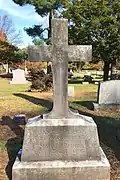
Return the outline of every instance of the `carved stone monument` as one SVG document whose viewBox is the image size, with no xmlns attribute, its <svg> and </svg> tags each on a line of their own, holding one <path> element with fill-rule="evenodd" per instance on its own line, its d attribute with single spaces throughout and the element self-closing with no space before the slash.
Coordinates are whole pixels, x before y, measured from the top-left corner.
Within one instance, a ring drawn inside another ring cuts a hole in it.
<svg viewBox="0 0 120 180">
<path fill-rule="evenodd" d="M 109 163 L 100 147 L 99 142 L 96 125 L 91 117 L 84 116 L 74 112 L 69 109 L 68 104 L 68 61 L 78 61 L 82 60 L 86 61 L 91 60 L 92 54 L 92 46 L 68 46 L 68 24 L 67 20 L 63 19 L 52 19 L 52 46 L 33 47 L 29 47 L 29 59 L 32 60 L 38 61 L 42 60 L 47 61 L 52 61 L 53 74 L 54 96 L 53 103 L 53 108 L 51 112 L 28 120 L 28 122 L 26 126 L 22 151 L 21 162 L 17 158 L 13 166 L 13 180 L 81 180 L 110 180 L 110 168 Z"/>
</svg>

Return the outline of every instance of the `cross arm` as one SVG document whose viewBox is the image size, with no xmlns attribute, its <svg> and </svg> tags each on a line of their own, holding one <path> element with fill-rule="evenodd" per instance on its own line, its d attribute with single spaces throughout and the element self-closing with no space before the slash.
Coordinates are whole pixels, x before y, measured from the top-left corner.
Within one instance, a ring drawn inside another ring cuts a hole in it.
<svg viewBox="0 0 120 180">
<path fill-rule="evenodd" d="M 52 46 L 29 46 L 28 49 L 28 57 L 29 61 L 51 61 L 52 59 Z"/>
<path fill-rule="evenodd" d="M 83 61 L 87 62 L 92 60 L 92 46 L 90 45 L 69 45 L 68 48 L 68 60 L 71 61 Z"/>
</svg>

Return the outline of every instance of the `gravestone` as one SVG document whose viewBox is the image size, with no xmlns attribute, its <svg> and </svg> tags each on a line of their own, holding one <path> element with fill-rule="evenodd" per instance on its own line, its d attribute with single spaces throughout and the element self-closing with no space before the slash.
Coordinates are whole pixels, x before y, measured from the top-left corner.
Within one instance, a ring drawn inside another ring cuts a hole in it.
<svg viewBox="0 0 120 180">
<path fill-rule="evenodd" d="M 98 109 L 120 109 L 120 80 L 111 80 L 109 81 L 101 82 L 99 85 L 98 90 L 97 103 L 93 103 L 93 109 L 97 110 Z"/>
<path fill-rule="evenodd" d="M 25 70 L 25 75 L 28 75 L 29 73 L 27 68 L 25 68 L 24 72 Z"/>
<path fill-rule="evenodd" d="M 17 69 L 12 71 L 13 75 L 12 81 L 10 81 L 10 84 L 27 84 L 28 82 L 25 77 L 25 71 L 21 69 Z"/>
<path fill-rule="evenodd" d="M 92 82 L 91 72 L 90 74 L 90 72 L 86 72 L 86 74 L 84 76 L 82 84 L 88 84 Z"/>
<path fill-rule="evenodd" d="M 10 67 L 9 70 L 8 70 L 11 75 L 12 73 L 12 69 Z"/>
<path fill-rule="evenodd" d="M 79 113 L 70 110 L 68 106 L 68 61 L 84 60 L 85 61 L 91 60 L 92 50 L 91 46 L 68 46 L 68 21 L 64 19 L 52 19 L 52 46 L 33 47 L 29 47 L 29 59 L 37 61 L 41 60 L 52 61 L 53 75 L 53 83 L 54 91 L 53 108 L 51 112 L 29 119 L 25 129 L 24 141 L 22 151 L 21 162 L 17 158 L 13 166 L 13 173 L 12 171 L 13 180 L 57 180 L 98 180 L 110 180 L 110 168 L 109 163 L 100 147 L 97 131 L 97 127 L 92 118 L 87 116 L 79 115 Z"/>
<path fill-rule="evenodd" d="M 70 97 L 74 97 L 74 86 L 69 86 L 68 89 L 68 96 Z"/>
<path fill-rule="evenodd" d="M 25 125 L 26 123 L 26 118 L 24 114 L 18 114 L 14 116 L 13 119 L 14 122 L 21 125 Z"/>
</svg>

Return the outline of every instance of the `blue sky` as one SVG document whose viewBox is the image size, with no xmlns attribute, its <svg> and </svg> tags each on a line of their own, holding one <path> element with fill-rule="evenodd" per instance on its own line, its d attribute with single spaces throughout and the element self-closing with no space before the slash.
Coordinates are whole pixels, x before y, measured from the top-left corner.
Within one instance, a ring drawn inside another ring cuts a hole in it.
<svg viewBox="0 0 120 180">
<path fill-rule="evenodd" d="M 28 36 L 24 30 L 24 27 L 31 27 L 36 24 L 36 25 L 41 24 L 43 24 L 43 28 L 44 27 L 48 26 L 48 17 L 43 17 L 45 18 L 40 17 L 35 11 L 34 7 L 29 5 L 22 6 L 22 7 L 16 4 L 11 0 L 0 0 L 0 15 L 9 15 L 12 20 L 13 23 L 18 30 L 21 30 L 23 40 L 23 44 L 21 44 L 22 47 L 26 46 L 30 44 L 32 44 L 32 39 Z"/>
</svg>

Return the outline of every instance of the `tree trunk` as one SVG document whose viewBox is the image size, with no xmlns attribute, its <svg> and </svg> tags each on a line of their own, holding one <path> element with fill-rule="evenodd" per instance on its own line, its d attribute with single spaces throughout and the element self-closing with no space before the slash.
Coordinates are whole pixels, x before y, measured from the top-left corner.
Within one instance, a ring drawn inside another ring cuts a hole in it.
<svg viewBox="0 0 120 180">
<path fill-rule="evenodd" d="M 109 72 L 109 67 L 110 63 L 106 62 L 104 62 L 104 70 L 103 81 L 107 81 L 108 80 Z"/>
<path fill-rule="evenodd" d="M 48 38 L 50 41 L 51 35 L 51 19 L 53 18 L 54 14 L 54 10 L 52 8 L 49 14 L 49 23 L 48 34 Z M 47 62 L 47 75 L 49 73 L 50 69 L 49 68 L 49 64 L 48 66 L 49 62 Z"/>
<path fill-rule="evenodd" d="M 113 72 L 113 64 L 111 62 L 110 73 L 110 80 L 112 80 Z"/>
<path fill-rule="evenodd" d="M 77 70 L 79 73 L 82 69 L 81 68 L 81 63 L 77 62 L 76 66 L 77 64 Z"/>
</svg>

